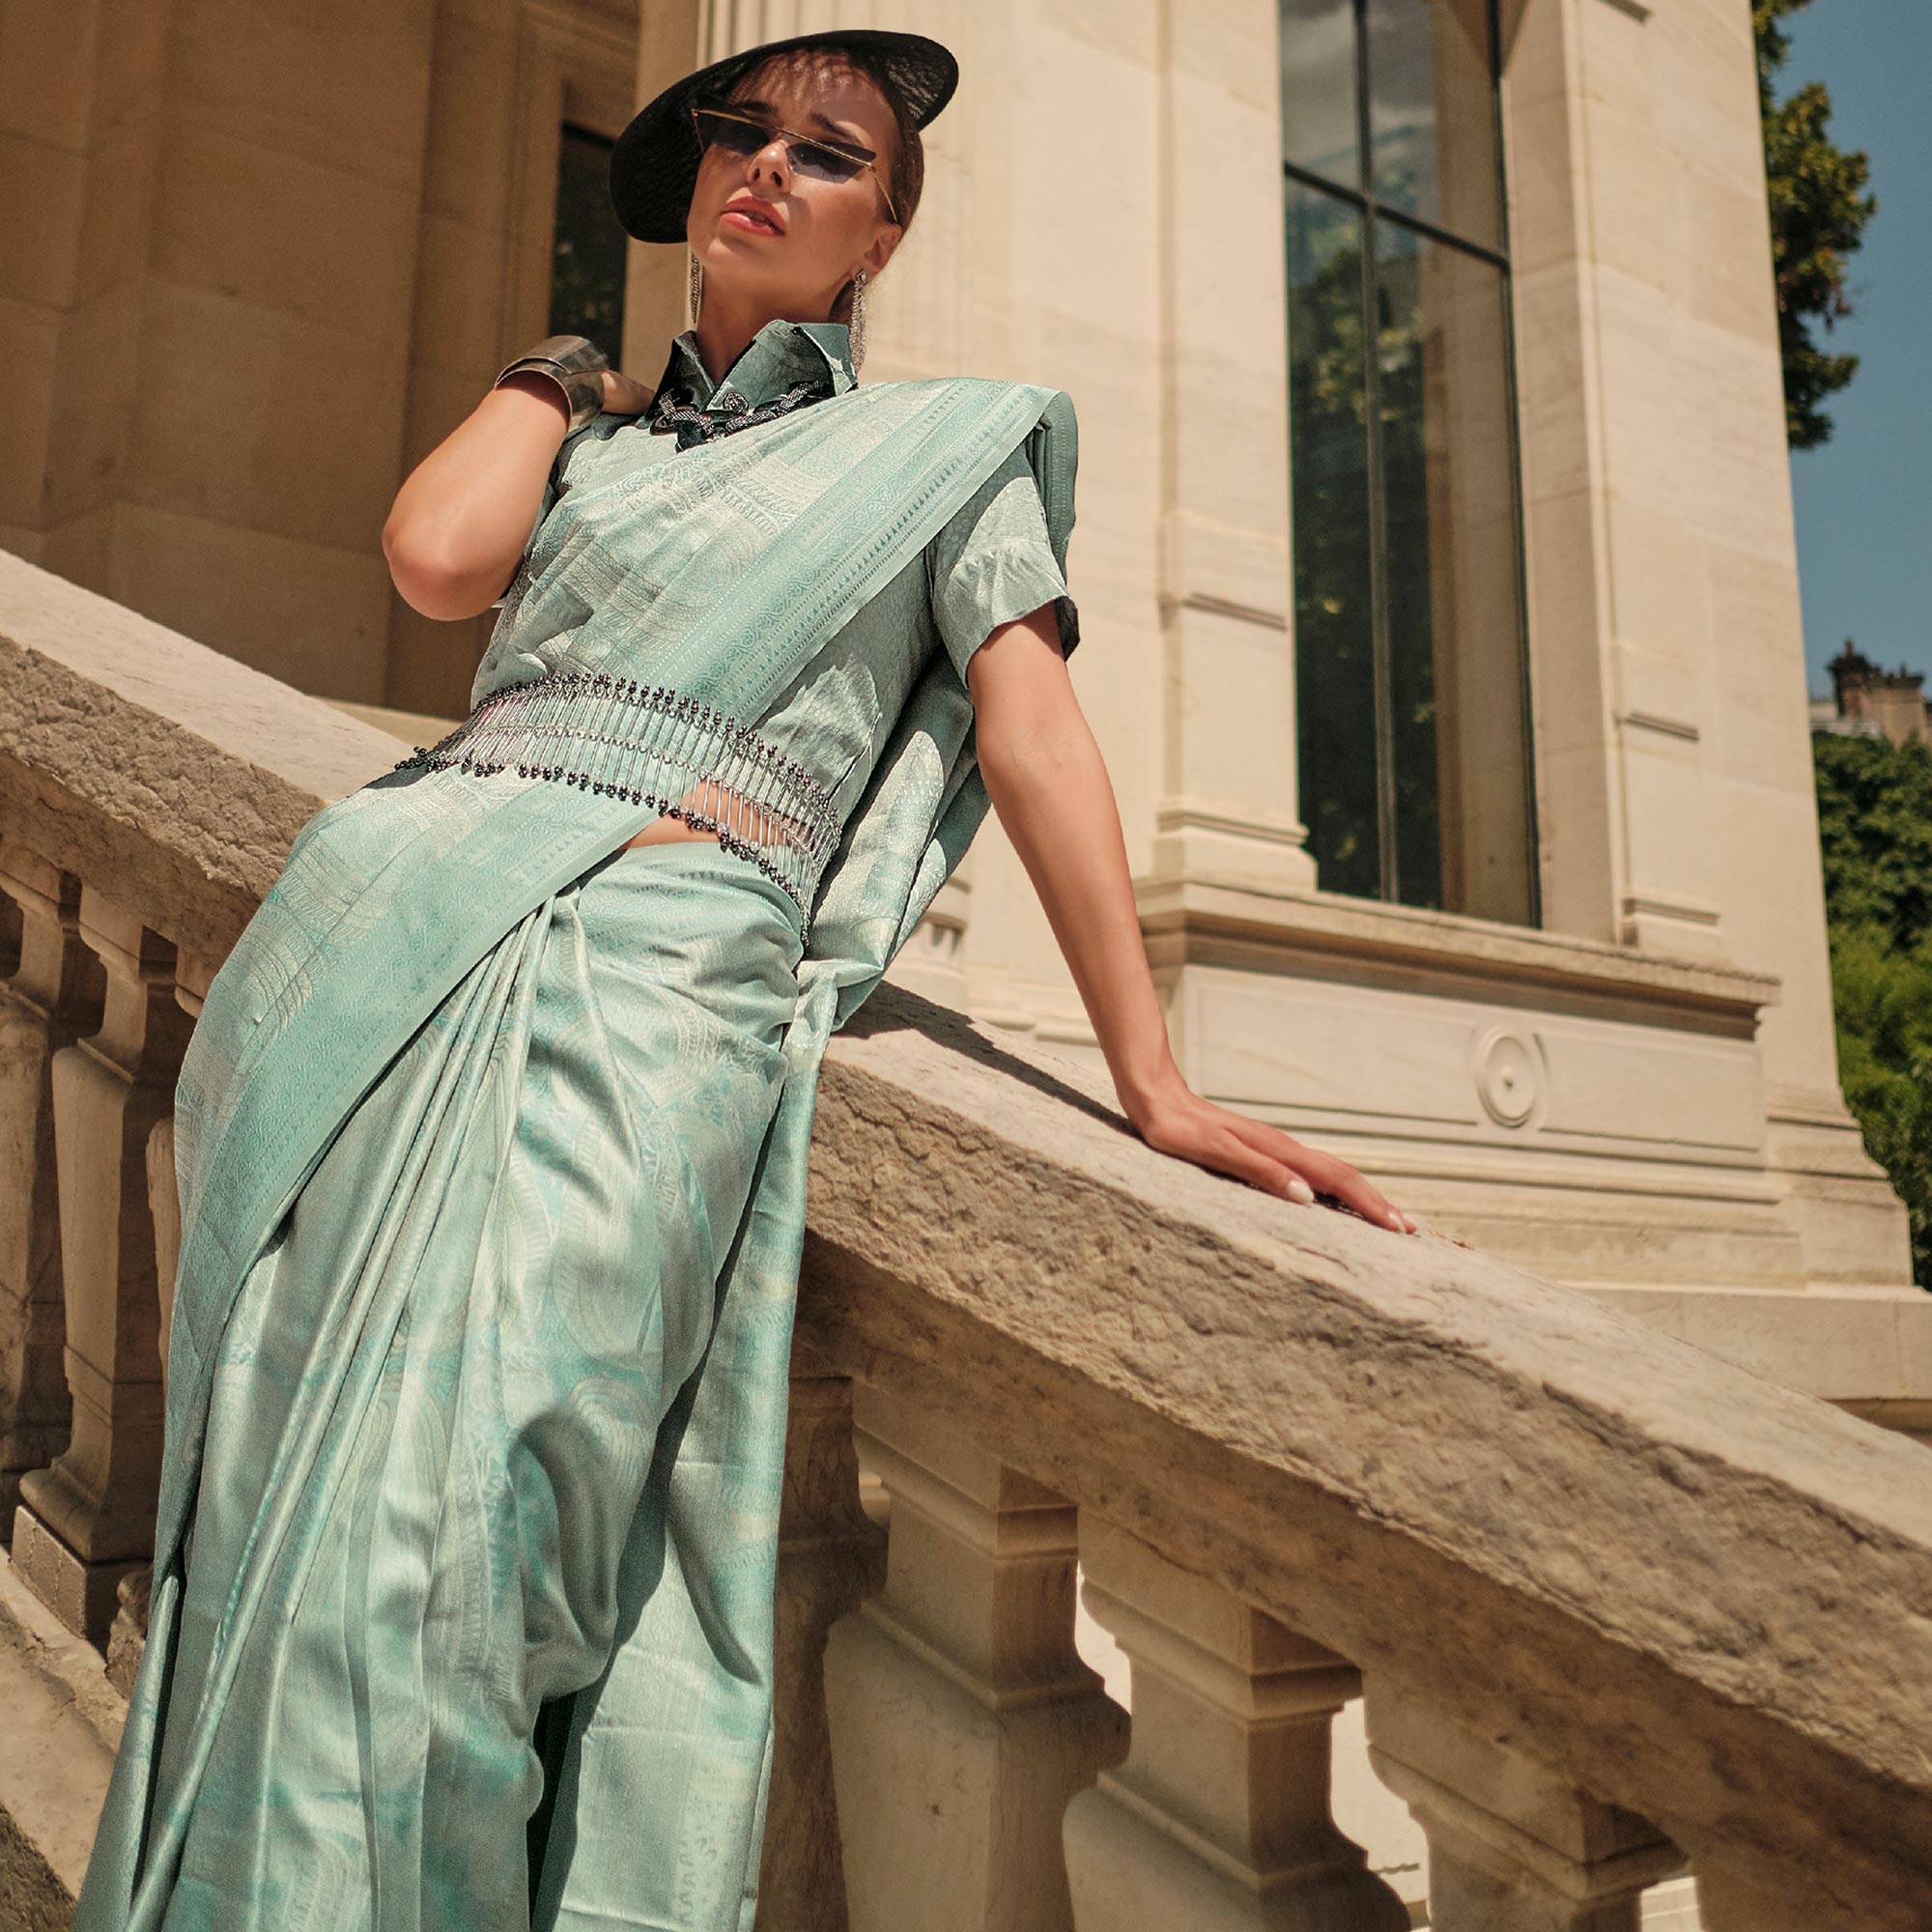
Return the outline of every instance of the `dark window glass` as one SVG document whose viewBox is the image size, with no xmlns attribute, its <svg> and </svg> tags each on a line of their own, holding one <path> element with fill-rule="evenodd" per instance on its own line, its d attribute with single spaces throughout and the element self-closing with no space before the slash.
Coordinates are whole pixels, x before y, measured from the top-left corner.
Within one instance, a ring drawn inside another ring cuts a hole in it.
<svg viewBox="0 0 1932 1932">
<path fill-rule="evenodd" d="M 622 351 L 627 239 L 609 202 L 608 172 L 612 141 L 567 123 L 561 128 L 549 325 L 550 332 L 586 335 L 616 363 Z"/>
<path fill-rule="evenodd" d="M 1324 888 L 1370 896 L 1380 889 L 1369 445 L 1362 332 L 1363 222 L 1359 210 L 1319 189 L 1289 183 L 1288 256 L 1292 312 L 1290 413 L 1299 765 L 1302 805 Z"/>
<path fill-rule="evenodd" d="M 1501 199 L 1490 0 L 1282 0 L 1284 74 L 1297 69 L 1303 32 L 1315 28 L 1307 71 L 1353 102 L 1373 179 L 1327 178 L 1296 156 L 1307 145 L 1285 136 L 1293 569 L 1301 810 L 1323 888 L 1533 925 L 1537 917 L 1507 260 L 1501 249 Z M 1353 84 L 1334 77 L 1335 14 L 1347 14 Z"/>
<path fill-rule="evenodd" d="M 1500 245 L 1501 230 L 1490 0 L 1366 0 L 1366 29 L 1373 192 L 1387 207 L 1488 246 Z"/>
<path fill-rule="evenodd" d="M 1360 181 L 1359 104 L 1355 91 L 1357 75 L 1355 0 L 1280 0 L 1282 26 L 1282 110 L 1285 157 L 1312 172 L 1355 185 Z"/>
<path fill-rule="evenodd" d="M 1490 261 L 1386 221 L 1378 225 L 1378 393 L 1382 517 L 1386 533 L 1394 817 L 1402 898 L 1529 924 L 1529 744 L 1523 720 L 1520 590 L 1503 271 Z"/>
</svg>

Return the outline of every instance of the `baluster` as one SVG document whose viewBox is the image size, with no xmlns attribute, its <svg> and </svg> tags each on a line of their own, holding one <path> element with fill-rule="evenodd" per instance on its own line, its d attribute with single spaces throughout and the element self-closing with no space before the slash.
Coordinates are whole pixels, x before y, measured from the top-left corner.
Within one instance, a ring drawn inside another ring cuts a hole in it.
<svg viewBox="0 0 1932 1932">
<path fill-rule="evenodd" d="M 774 1758 L 759 1883 L 759 1923 L 788 1932 L 847 1932 L 838 1808 L 833 1780 L 823 1662 L 828 1630 L 839 1616 L 883 1585 L 887 1537 L 861 1508 L 853 1431 L 852 1384 L 847 1378 L 795 1373 L 790 1383 L 784 1484 L 779 1537 Z"/>
<path fill-rule="evenodd" d="M 1074 1648 L 1075 1515 L 1072 1506 L 920 1408 L 867 1385 L 855 1393 L 859 1449 L 892 1497 L 886 1587 L 832 1628 L 824 1662 L 851 1927 L 865 1932 L 1067 1932 L 1072 1922 L 1060 1833 L 1065 1802 L 1125 1748 L 1125 1718 Z"/>
<path fill-rule="evenodd" d="M 12 971 L 0 992 L 0 1541 L 11 1541 L 23 1473 L 50 1463 L 70 1439 L 71 1405 L 61 1359 L 65 1335 L 51 1066 L 54 1054 L 99 1024 L 102 969 L 78 936 L 79 880 L 30 855 L 10 852 L 0 863 L 0 894 L 18 929 L 8 941 Z"/>
<path fill-rule="evenodd" d="M 1088 1515 L 1079 1531 L 1086 1605 L 1126 1651 L 1132 1666 L 1132 1743 L 1127 1760 L 1072 1802 L 1065 1820 L 1066 1855 L 1079 1932 L 1407 1932 L 1408 1911 L 1329 1814 L 1330 1725 L 1360 1686 L 1354 1666 L 1240 1601 L 1212 1579 L 1182 1569 L 1129 1533 Z"/>
<path fill-rule="evenodd" d="M 160 1325 L 158 1343 L 164 1380 L 166 1370 L 182 1236 L 179 1189 L 175 1159 L 175 1121 L 172 1104 L 150 1135 L 147 1151 L 150 1206 L 155 1228 Z M 185 951 L 176 959 L 174 998 L 191 1025 L 197 1022 L 219 962 Z"/>
<path fill-rule="evenodd" d="M 1519 1752 L 1471 1732 L 1438 1714 L 1425 1698 L 1371 1677 L 1366 1697 L 1370 1758 L 1378 1775 L 1409 1806 L 1429 1841 L 1431 1922 L 1435 1932 L 1639 1932 L 1642 1890 L 1684 1868 L 1683 1853 L 1643 1818 L 1600 1801 Z"/>
<path fill-rule="evenodd" d="M 67 1336 L 65 1362 L 74 1408 L 71 1440 L 55 1463 L 23 1476 L 14 1558 L 23 1577 L 71 1630 L 99 1642 L 107 1636 L 121 1580 L 151 1555 L 163 1422 L 156 1238 L 149 1200 L 148 1143 L 156 1123 L 169 1113 L 190 1020 L 173 997 L 174 949 L 133 915 L 83 884 L 79 917 L 81 936 L 99 957 L 107 980 L 99 1032 L 57 1052 L 52 1066 Z"/>
<path fill-rule="evenodd" d="M 155 1233 L 159 1322 L 157 1344 L 164 1392 L 172 1313 L 181 1243 L 181 1218 L 175 1160 L 175 1122 L 172 1108 L 151 1129 L 145 1150 L 149 1206 Z M 145 1565 L 124 1577 L 117 1587 L 117 1607 L 106 1645 L 106 1675 L 126 1694 L 131 1694 L 145 1640 L 152 1580 L 152 1565 Z M 184 952 L 176 959 L 175 999 L 191 1020 L 197 1019 L 215 968 L 213 964 Z"/>
</svg>

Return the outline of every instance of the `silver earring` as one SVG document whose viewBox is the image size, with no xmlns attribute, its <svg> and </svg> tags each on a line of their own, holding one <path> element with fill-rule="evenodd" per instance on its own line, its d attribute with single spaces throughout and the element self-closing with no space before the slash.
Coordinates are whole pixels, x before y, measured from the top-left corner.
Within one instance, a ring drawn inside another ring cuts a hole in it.
<svg viewBox="0 0 1932 1932">
<path fill-rule="evenodd" d="M 862 268 L 854 274 L 849 327 L 849 356 L 855 375 L 863 362 L 866 351 L 866 272 Z"/>
<path fill-rule="evenodd" d="M 689 303 L 691 323 L 694 327 L 698 324 L 701 307 L 703 285 L 703 272 L 700 264 L 695 253 L 689 256 Z"/>
</svg>

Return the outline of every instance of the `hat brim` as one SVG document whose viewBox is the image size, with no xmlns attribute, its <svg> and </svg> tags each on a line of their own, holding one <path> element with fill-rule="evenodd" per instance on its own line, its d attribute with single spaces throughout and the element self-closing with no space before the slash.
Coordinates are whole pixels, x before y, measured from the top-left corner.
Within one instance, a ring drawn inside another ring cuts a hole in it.
<svg viewBox="0 0 1932 1932">
<path fill-rule="evenodd" d="M 713 63 L 673 83 L 637 113 L 619 136 L 611 158 L 610 190 L 612 207 L 625 231 L 641 242 L 685 242 L 687 218 L 702 152 L 689 109 L 694 100 L 727 93 L 740 77 L 776 54 L 806 47 L 844 48 L 866 55 L 903 101 L 914 126 L 923 130 L 949 101 L 958 83 L 958 62 L 944 45 L 924 36 L 870 29 L 847 29 L 807 34 L 761 44 Z"/>
</svg>

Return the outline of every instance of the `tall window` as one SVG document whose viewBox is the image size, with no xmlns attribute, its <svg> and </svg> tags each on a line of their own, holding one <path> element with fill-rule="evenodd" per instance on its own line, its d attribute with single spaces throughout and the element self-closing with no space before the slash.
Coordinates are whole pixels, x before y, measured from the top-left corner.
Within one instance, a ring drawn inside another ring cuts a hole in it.
<svg viewBox="0 0 1932 1932">
<path fill-rule="evenodd" d="M 1538 921 L 1500 137 L 1494 0 L 1280 0 L 1289 308 L 1291 452 L 1301 808 L 1323 888 L 1527 924 Z"/>
<path fill-rule="evenodd" d="M 626 269 L 626 237 L 611 206 L 607 179 L 613 141 L 566 122 L 560 132 L 549 327 L 552 333 L 582 334 L 594 342 L 616 363 L 621 355 Z"/>
</svg>

